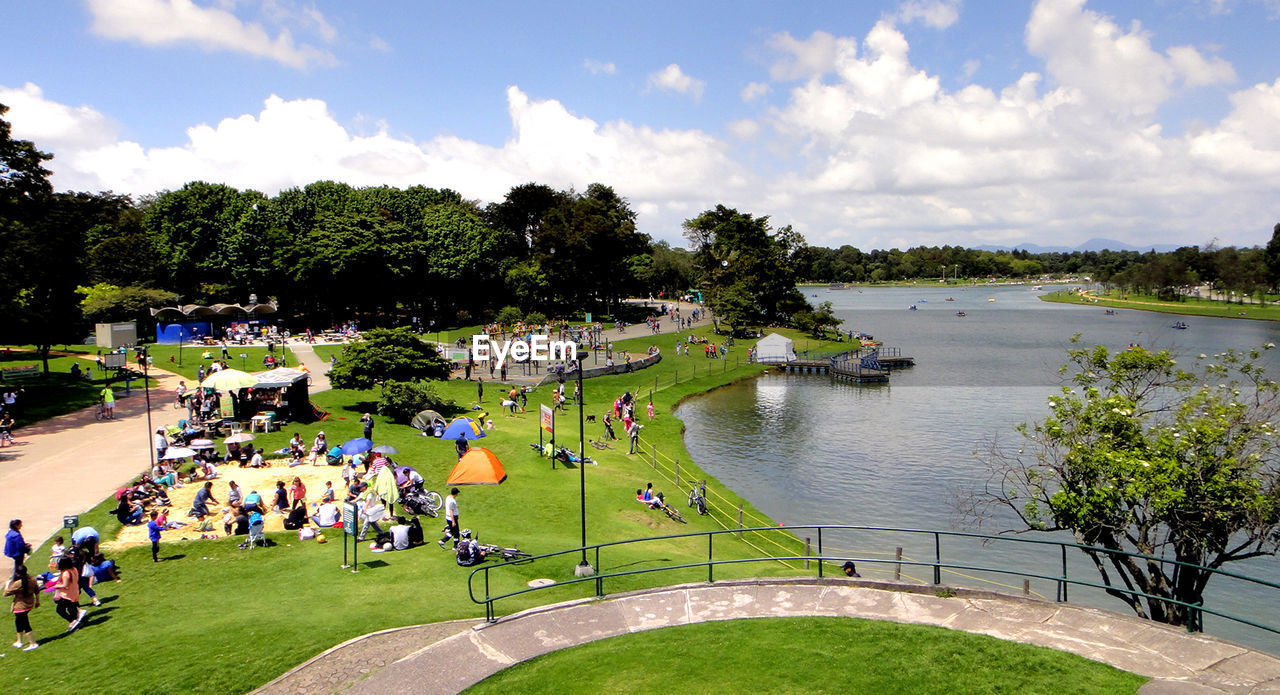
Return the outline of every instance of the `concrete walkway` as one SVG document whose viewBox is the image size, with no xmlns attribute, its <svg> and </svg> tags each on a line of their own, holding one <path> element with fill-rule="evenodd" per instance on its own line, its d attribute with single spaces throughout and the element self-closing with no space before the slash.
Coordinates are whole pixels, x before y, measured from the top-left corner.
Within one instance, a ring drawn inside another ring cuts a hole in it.
<svg viewBox="0 0 1280 695">
<path fill-rule="evenodd" d="M 305 343 L 292 343 L 287 345 L 301 365 L 305 365 L 311 376 L 310 393 L 316 393 L 332 389 L 328 376 L 331 366 L 329 362 L 320 358 L 314 350 L 312 345 Z"/>
<path fill-rule="evenodd" d="M 62 528 L 62 516 L 84 512 L 149 468 L 154 429 L 186 417 L 186 411 L 172 408 L 180 376 L 153 367 L 149 372 L 159 385 L 150 389 L 152 427 L 148 429 L 146 396 L 142 389 L 135 387 L 127 398 L 122 387 L 116 386 L 115 420 L 95 421 L 95 407 L 63 415 L 20 428 L 14 432 L 16 445 L 0 449 L 0 517 L 23 519 L 23 537 L 35 547 Z"/>
<path fill-rule="evenodd" d="M 376 664 L 388 662 L 396 649 L 388 649 L 384 632 L 352 640 L 295 669 L 257 691 L 262 694 L 343 692 L 378 695 L 390 692 L 455 693 L 511 665 L 556 650 L 618 635 L 677 625 L 743 618 L 806 616 L 850 617 L 938 626 L 1067 651 L 1154 679 L 1141 689 L 1142 695 L 1220 695 L 1228 693 L 1280 694 L 1280 659 L 1214 638 L 1104 610 L 960 588 L 949 599 L 936 596 L 934 587 L 856 580 L 803 578 L 746 580 L 677 586 L 614 596 L 604 600 L 580 600 L 533 609 L 491 623 L 458 621 L 408 630 L 423 630 L 418 648 L 410 650 L 412 632 L 404 632 L 397 648 L 404 656 L 379 669 Z M 345 664 L 346 671 L 327 681 L 316 676 L 327 671 L 326 662 Z"/>
</svg>

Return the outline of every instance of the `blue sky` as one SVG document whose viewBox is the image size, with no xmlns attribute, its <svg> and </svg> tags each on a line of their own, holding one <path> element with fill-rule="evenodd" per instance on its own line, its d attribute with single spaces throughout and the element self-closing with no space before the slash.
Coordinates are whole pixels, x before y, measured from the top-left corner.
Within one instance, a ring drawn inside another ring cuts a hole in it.
<svg viewBox="0 0 1280 695">
<path fill-rule="evenodd" d="M 530 181 L 579 190 L 596 181 L 612 185 L 636 207 L 643 232 L 678 241 L 681 221 L 720 202 L 794 226 L 814 244 L 883 248 L 927 244 L 1074 244 L 1098 236 L 1132 243 L 1263 244 L 1280 213 L 1280 57 L 1269 40 L 1280 17 L 1280 0 L 1223 0 L 970 2 L 939 0 L 884 2 L 422 3 L 303 2 L 296 0 L 88 0 L 62 3 L 13 3 L 6 7 L 8 52 L 0 67 L 0 99 L 17 134 L 52 152 L 57 187 L 148 194 L 200 178 L 270 192 L 326 178 L 362 185 L 447 186 L 482 202 L 498 200 L 511 186 Z"/>
</svg>

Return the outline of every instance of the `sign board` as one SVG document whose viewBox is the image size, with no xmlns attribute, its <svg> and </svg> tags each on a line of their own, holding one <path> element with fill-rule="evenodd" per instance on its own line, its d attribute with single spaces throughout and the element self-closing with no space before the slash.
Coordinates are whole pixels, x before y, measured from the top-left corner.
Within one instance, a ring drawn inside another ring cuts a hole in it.
<svg viewBox="0 0 1280 695">
<path fill-rule="evenodd" d="M 585 322 L 588 323 L 592 323 L 593 315 L 592 313 L 586 313 L 585 316 Z"/>
<path fill-rule="evenodd" d="M 542 429 L 554 435 L 554 411 L 548 406 L 544 404 L 540 406 L 540 419 Z"/>
<path fill-rule="evenodd" d="M 358 533 L 358 521 L 357 504 L 353 502 L 343 502 L 342 517 L 343 528 L 345 533 L 353 536 Z"/>
<path fill-rule="evenodd" d="M 113 352 L 102 355 L 103 365 L 104 369 L 120 369 L 124 368 L 127 362 L 127 355 L 122 353 Z"/>
<path fill-rule="evenodd" d="M 79 526 L 79 515 L 67 515 L 63 517 L 63 527 L 69 530 L 74 529 Z"/>
</svg>

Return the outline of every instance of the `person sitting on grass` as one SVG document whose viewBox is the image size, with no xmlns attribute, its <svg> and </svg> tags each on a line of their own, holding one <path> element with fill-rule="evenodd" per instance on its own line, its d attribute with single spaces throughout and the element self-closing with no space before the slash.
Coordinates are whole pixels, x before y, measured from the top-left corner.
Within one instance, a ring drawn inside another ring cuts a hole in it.
<svg viewBox="0 0 1280 695">
<path fill-rule="evenodd" d="M 139 502 L 134 500 L 127 494 L 122 494 L 119 499 L 118 504 L 113 513 L 121 523 L 128 526 L 141 525 L 144 512 L 144 506 Z"/>
<path fill-rule="evenodd" d="M 318 506 L 316 513 L 310 519 L 318 526 L 324 528 L 334 527 L 340 517 L 338 508 L 331 500 Z"/>
<path fill-rule="evenodd" d="M 464 567 L 472 567 L 485 561 L 487 554 L 472 537 L 472 533 L 470 529 L 462 529 L 461 534 L 462 538 L 456 549 L 457 564 Z"/>
<path fill-rule="evenodd" d="M 289 452 L 295 461 L 300 461 L 305 455 L 305 445 L 300 433 L 295 432 L 289 442 L 288 446 Z"/>
<path fill-rule="evenodd" d="M 111 581 L 120 582 L 119 568 L 115 561 L 107 559 L 101 552 L 97 552 L 91 558 L 87 566 L 87 570 L 93 573 L 95 583 L 100 583 L 106 581 Z"/>
</svg>

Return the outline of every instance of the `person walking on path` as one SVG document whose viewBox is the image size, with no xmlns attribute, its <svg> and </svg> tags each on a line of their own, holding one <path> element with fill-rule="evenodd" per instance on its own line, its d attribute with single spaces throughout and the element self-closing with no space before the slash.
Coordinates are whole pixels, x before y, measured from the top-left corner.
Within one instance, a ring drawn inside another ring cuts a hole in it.
<svg viewBox="0 0 1280 695">
<path fill-rule="evenodd" d="M 9 531 L 6 533 L 4 551 L 5 556 L 13 559 L 15 572 L 20 565 L 25 563 L 26 556 L 30 554 L 32 549 L 30 545 L 26 542 L 21 533 L 22 521 L 18 519 L 12 519 L 9 524 Z"/>
<path fill-rule="evenodd" d="M 87 613 L 84 609 L 78 609 L 78 603 L 80 596 L 79 578 L 75 568 L 75 560 L 69 556 L 64 556 L 58 562 L 59 577 L 55 589 L 55 601 L 57 614 L 68 622 L 67 633 L 76 630 Z"/>
<path fill-rule="evenodd" d="M 459 514 L 457 502 L 457 497 L 460 493 L 459 488 L 453 487 L 445 501 L 444 505 L 446 520 L 446 528 L 444 537 L 438 541 L 438 545 L 442 548 L 446 548 L 446 541 L 452 539 L 454 550 L 458 547 L 460 537 Z"/>
<path fill-rule="evenodd" d="M 106 385 L 101 392 L 101 397 L 105 410 L 105 414 L 106 418 L 110 419 L 114 417 L 114 411 L 115 399 L 113 391 L 110 385 Z"/>
<path fill-rule="evenodd" d="M 30 651 L 35 649 L 39 646 L 33 636 L 28 613 L 39 606 L 39 590 L 34 578 L 29 576 L 25 565 L 18 565 L 4 591 L 4 595 L 14 597 L 11 610 L 14 615 L 15 627 L 17 638 L 13 646 L 24 651 Z M 28 645 L 23 647 L 24 635 Z"/>
<path fill-rule="evenodd" d="M 13 445 L 14 441 L 12 435 L 12 430 L 15 424 L 12 414 L 7 411 L 0 415 L 0 444 L 7 446 Z"/>
<path fill-rule="evenodd" d="M 148 535 L 151 545 L 151 550 L 153 558 L 153 562 L 159 563 L 161 560 L 158 556 L 161 533 L 163 529 L 161 525 L 157 522 L 158 512 L 153 509 L 150 513 L 150 520 L 147 525 Z"/>
<path fill-rule="evenodd" d="M 156 460 L 159 461 L 163 459 L 164 454 L 167 450 L 168 446 L 168 441 L 162 428 L 161 429 L 157 429 L 153 437 L 153 445 L 156 451 Z"/>
</svg>

